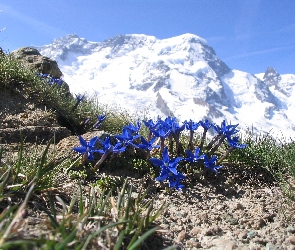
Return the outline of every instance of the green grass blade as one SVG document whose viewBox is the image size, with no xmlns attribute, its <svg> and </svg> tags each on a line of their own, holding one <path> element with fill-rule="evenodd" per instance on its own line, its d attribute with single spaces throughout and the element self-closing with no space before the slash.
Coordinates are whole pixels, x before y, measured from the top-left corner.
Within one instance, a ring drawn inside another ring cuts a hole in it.
<svg viewBox="0 0 295 250">
<path fill-rule="evenodd" d="M 128 245 L 128 250 L 135 250 L 139 248 L 143 241 L 144 241 L 153 234 L 154 234 L 157 229 L 157 227 L 153 228 L 146 232 L 131 245 Z"/>
<path fill-rule="evenodd" d="M 54 250 L 62 250 L 66 249 L 67 244 L 74 240 L 76 236 L 78 230 L 76 229 L 74 229 L 66 238 L 57 244 L 55 245 Z"/>
<path fill-rule="evenodd" d="M 125 230 L 122 230 L 120 233 L 116 243 L 116 245 L 115 245 L 113 250 L 120 250 L 121 245 L 123 241 L 125 234 Z"/>
<path fill-rule="evenodd" d="M 90 240 L 99 235 L 104 231 L 110 228 L 117 226 L 121 224 L 127 223 L 127 221 L 119 221 L 121 222 L 117 222 L 109 224 L 99 229 L 99 230 L 92 234 L 88 236 L 85 242 L 85 243 L 81 249 L 82 250 L 86 250 L 87 245 L 89 244 Z"/>
</svg>

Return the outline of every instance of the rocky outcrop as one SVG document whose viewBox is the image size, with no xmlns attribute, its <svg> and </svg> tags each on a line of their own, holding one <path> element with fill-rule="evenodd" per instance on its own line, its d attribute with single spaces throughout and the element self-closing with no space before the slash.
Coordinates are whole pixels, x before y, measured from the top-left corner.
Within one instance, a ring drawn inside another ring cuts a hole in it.
<svg viewBox="0 0 295 250">
<path fill-rule="evenodd" d="M 280 80 L 281 79 L 280 75 L 274 68 L 270 67 L 268 67 L 264 75 L 263 79 L 264 81 L 268 87 L 271 86 L 275 85 L 276 86 Z"/>
<path fill-rule="evenodd" d="M 53 77 L 55 78 L 59 78 L 63 75 L 59 68 L 56 61 L 52 60 L 49 58 L 41 55 L 38 50 L 33 48 L 27 47 L 22 47 L 17 50 L 12 52 L 11 55 L 17 59 L 21 60 L 25 65 L 31 68 L 36 69 L 41 73 L 44 74 L 48 74 Z"/>
<path fill-rule="evenodd" d="M 67 128 L 60 125 L 55 114 L 43 104 L 37 104 L 22 87 L 15 86 L 12 90 L 3 88 L 1 91 L 0 106 L 0 144 L 19 143 L 22 135 L 26 143 L 33 143 L 46 144 L 51 138 L 55 138 L 55 143 L 66 137 L 71 135 L 71 133 Z M 38 50 L 30 48 L 21 48 L 15 51 L 10 55 L 23 62 L 25 66 L 36 69 L 45 74 L 49 74 L 53 77 L 60 78 L 62 74 L 56 62 L 46 57 L 41 56 Z M 64 81 L 63 86 L 68 92 L 68 85 Z"/>
<path fill-rule="evenodd" d="M 169 116 L 173 113 L 172 112 L 169 108 L 167 104 L 159 92 L 157 95 L 157 100 L 156 104 L 160 111 L 164 114 L 168 116 Z"/>
<path fill-rule="evenodd" d="M 66 137 L 71 135 L 70 131 L 66 128 L 59 125 L 56 116 L 44 106 L 35 104 L 20 93 L 12 93 L 9 91 L 4 89 L 1 94 L 0 103 L 0 144 L 18 143 L 20 141 L 21 135 L 27 143 L 35 143 L 46 144 L 50 139 L 54 137 L 56 143 Z"/>
</svg>

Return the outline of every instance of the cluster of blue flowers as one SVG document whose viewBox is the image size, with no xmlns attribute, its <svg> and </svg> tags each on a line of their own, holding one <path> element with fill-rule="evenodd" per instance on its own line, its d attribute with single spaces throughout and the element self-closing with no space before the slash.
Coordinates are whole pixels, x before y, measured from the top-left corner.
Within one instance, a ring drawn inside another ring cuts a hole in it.
<svg viewBox="0 0 295 250">
<path fill-rule="evenodd" d="M 85 164 L 94 160 L 93 152 L 101 154 L 101 158 L 94 166 L 95 171 L 104 161 L 109 153 L 116 154 L 124 152 L 128 146 L 141 149 L 146 151 L 148 159 L 156 166 L 161 168 L 160 174 L 155 180 L 162 182 L 168 180 L 170 188 L 182 189 L 185 186 L 181 184 L 181 180 L 187 179 L 185 175 L 177 171 L 177 166 L 180 161 L 185 161 L 189 163 L 194 164 L 199 161 L 203 161 L 204 168 L 203 172 L 209 170 L 217 174 L 219 169 L 223 167 L 220 164 L 229 154 L 234 148 L 245 148 L 247 144 L 239 144 L 239 137 L 235 135 L 239 131 L 235 128 L 239 125 L 227 125 L 224 120 L 220 126 L 207 120 L 203 121 L 195 122 L 191 120 L 179 124 L 175 117 L 168 117 L 163 120 L 159 117 L 155 122 L 151 119 L 147 121 L 142 121 L 149 130 L 149 134 L 147 139 L 140 135 L 139 131 L 141 127 L 141 123 L 139 120 L 134 126 L 131 122 L 128 126 L 123 126 L 122 134 L 114 136 L 116 140 L 115 145 L 111 144 L 111 139 L 108 137 L 102 140 L 97 137 L 92 138 L 89 142 L 79 136 L 81 146 L 73 148 L 73 150 L 83 155 L 83 160 Z M 60 85 L 64 82 L 60 79 L 52 77 L 48 74 L 37 73 L 37 76 L 41 77 L 46 80 L 48 84 L 56 84 Z M 180 133 L 185 130 L 189 131 L 189 139 L 188 148 L 184 153 L 183 146 L 180 141 Z M 218 160 L 214 154 L 226 139 L 228 144 L 228 149 L 222 157 Z M 200 143 L 195 147 L 193 142 L 194 134 L 199 127 L 203 127 L 203 132 Z M 97 115 L 97 121 L 92 125 L 92 129 L 99 129 L 106 118 L 106 115 Z M 207 131 L 212 128 L 216 134 L 208 145 L 204 147 Z M 162 160 L 155 158 L 151 158 L 151 151 L 155 149 L 160 149 L 162 156 Z M 76 109 L 80 103 L 84 100 L 85 95 L 76 95 L 76 103 L 72 109 Z M 172 154 L 174 148 L 173 144 L 175 141 L 175 152 L 177 157 L 170 160 L 169 153 Z M 82 124 L 84 126 L 90 122 L 89 116 Z M 100 150 L 95 146 L 98 141 L 102 144 Z M 185 153 L 186 157 L 179 156 Z M 156 144 L 159 139 L 160 145 Z M 167 143 L 169 146 L 169 151 L 167 146 L 165 147 Z M 139 137 L 141 142 L 139 144 Z"/>
<path fill-rule="evenodd" d="M 239 131 L 235 128 L 239 125 L 227 125 L 224 120 L 219 127 L 214 123 L 210 123 L 208 120 L 196 122 L 191 121 L 185 121 L 180 125 L 175 117 L 167 117 L 164 121 L 159 117 L 155 123 L 152 119 L 143 122 L 149 130 L 149 134 L 147 140 L 138 133 L 142 124 L 139 120 L 134 126 L 131 122 L 128 126 L 124 126 L 120 135 L 115 135 L 116 141 L 115 145 L 110 144 L 110 136 L 103 141 L 96 137 L 87 142 L 79 135 L 81 147 L 75 147 L 74 150 L 82 154 L 85 160 L 90 161 L 94 160 L 93 153 L 97 152 L 101 154 L 100 160 L 94 165 L 94 169 L 97 169 L 110 153 L 117 154 L 125 151 L 129 145 L 135 148 L 139 148 L 147 151 L 147 156 L 150 160 L 152 164 L 161 168 L 160 174 L 155 180 L 162 182 L 168 180 L 170 189 L 171 187 L 180 190 L 185 186 L 180 182 L 187 177 L 176 170 L 180 161 L 185 161 L 193 164 L 202 160 L 205 167 L 204 171 L 209 170 L 217 174 L 219 169 L 223 167 L 219 164 L 234 148 L 245 148 L 247 144 L 239 144 L 239 137 L 234 135 Z M 190 134 L 188 149 L 185 151 L 186 157 L 178 156 L 182 153 L 183 147 L 180 141 L 180 135 L 183 130 L 188 130 Z M 217 156 L 213 154 L 226 139 L 229 147 L 224 155 L 217 161 Z M 203 134 L 198 147 L 194 148 L 193 141 L 193 137 L 194 133 L 199 127 L 203 127 Z M 207 132 L 211 127 L 216 133 L 209 144 L 204 147 Z M 150 158 L 150 152 L 155 149 L 160 149 L 162 154 L 162 159 Z M 167 141 L 171 152 L 173 149 L 173 142 L 175 142 L 175 150 L 177 157 L 170 159 L 166 141 Z M 95 127 L 99 128 L 101 123 L 105 120 L 106 116 L 97 116 L 98 120 Z M 95 144 L 99 139 L 102 149 L 96 149 Z M 160 146 L 155 142 L 158 140 L 160 141 Z M 139 137 L 141 142 L 139 144 Z"/>
<path fill-rule="evenodd" d="M 45 81 L 49 84 L 56 84 L 60 85 L 64 82 L 63 81 L 62 79 L 52 77 L 48 74 L 37 73 L 36 75 L 40 77 L 45 80 L 47 80 Z"/>
</svg>

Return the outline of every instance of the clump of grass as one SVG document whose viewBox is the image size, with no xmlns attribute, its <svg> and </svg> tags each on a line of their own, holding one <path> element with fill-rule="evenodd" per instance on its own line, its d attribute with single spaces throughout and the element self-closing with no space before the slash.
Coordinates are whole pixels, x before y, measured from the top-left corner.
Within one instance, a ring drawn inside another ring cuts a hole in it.
<svg viewBox="0 0 295 250">
<path fill-rule="evenodd" d="M 274 137 L 271 133 L 259 135 L 256 135 L 252 132 L 249 129 L 245 136 L 244 134 L 243 143 L 247 143 L 247 147 L 243 150 L 233 152 L 229 157 L 229 161 L 242 168 L 248 169 L 252 172 L 254 168 L 264 170 L 268 172 L 278 184 L 281 188 L 286 197 L 289 202 L 289 205 L 293 206 L 295 201 L 295 141 L 284 137 Z"/>
</svg>

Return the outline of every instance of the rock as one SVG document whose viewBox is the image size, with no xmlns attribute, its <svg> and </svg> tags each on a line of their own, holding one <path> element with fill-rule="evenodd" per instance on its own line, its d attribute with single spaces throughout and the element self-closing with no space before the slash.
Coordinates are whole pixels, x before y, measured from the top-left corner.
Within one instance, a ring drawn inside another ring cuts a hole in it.
<svg viewBox="0 0 295 250">
<path fill-rule="evenodd" d="M 247 237 L 247 232 L 246 231 L 242 231 L 244 232 L 240 232 L 238 235 L 238 237 L 241 241 L 241 239 L 246 239 Z"/>
<path fill-rule="evenodd" d="M 293 245 L 295 245 L 295 236 L 293 235 L 292 235 L 287 238 L 287 242 Z"/>
<path fill-rule="evenodd" d="M 157 103 L 156 101 L 157 109 L 158 107 L 161 111 L 162 112 L 166 115 L 171 115 L 172 113 L 172 112 L 169 108 L 166 102 L 163 98 L 159 92 L 157 95 Z"/>
<path fill-rule="evenodd" d="M 216 226 L 213 226 L 205 230 L 204 231 L 204 235 L 209 236 L 218 235 L 221 231 L 222 233 L 222 229 L 220 227 Z"/>
<path fill-rule="evenodd" d="M 287 232 L 293 234 L 295 233 L 295 227 L 291 226 L 288 226 L 287 228 Z"/>
<path fill-rule="evenodd" d="M 231 250 L 236 248 L 237 246 L 235 242 L 233 241 L 220 238 L 219 238 L 212 240 L 213 247 L 214 246 L 221 250 Z"/>
<path fill-rule="evenodd" d="M 181 242 L 185 239 L 187 235 L 185 231 L 183 229 L 178 235 L 178 236 L 176 240 L 176 242 Z"/>
<path fill-rule="evenodd" d="M 188 240 L 186 243 L 187 246 L 191 248 L 191 247 L 198 248 L 202 248 L 202 247 L 201 243 L 191 239 L 192 240 Z"/>
<path fill-rule="evenodd" d="M 267 243 L 266 246 L 265 250 L 277 250 L 277 248 L 271 243 Z"/>
<path fill-rule="evenodd" d="M 259 221 L 254 224 L 253 227 L 253 228 L 257 230 L 262 228 L 262 227 L 266 226 L 266 224 L 264 220 L 263 219 L 259 219 Z"/>
<path fill-rule="evenodd" d="M 232 214 L 226 214 L 225 216 L 225 220 L 229 222 L 230 225 L 237 225 L 238 224 L 238 220 L 235 218 L 234 218 Z"/>
<path fill-rule="evenodd" d="M 244 210 L 244 206 L 240 203 L 236 203 L 236 204 L 234 208 L 236 210 Z"/>
<path fill-rule="evenodd" d="M 194 227 L 191 232 L 192 232 L 193 235 L 197 236 L 200 232 L 201 230 L 198 228 Z"/>
<path fill-rule="evenodd" d="M 49 75 L 53 77 L 59 79 L 62 75 L 62 73 L 58 67 L 57 62 L 47 57 L 42 56 L 37 49 L 32 48 L 28 47 L 22 47 L 17 50 L 12 52 L 11 55 L 12 56 L 21 61 L 27 66 L 31 68 L 36 69 L 41 73 L 46 74 L 51 74 Z"/>
<path fill-rule="evenodd" d="M 280 74 L 278 73 L 277 72 L 274 68 L 270 67 L 268 67 L 265 73 L 263 78 L 264 80 L 268 87 L 269 86 L 277 85 L 281 78 Z"/>
<path fill-rule="evenodd" d="M 247 237 L 249 238 L 253 238 L 254 237 L 257 235 L 257 232 L 253 231 L 251 231 L 247 233 Z"/>
</svg>

